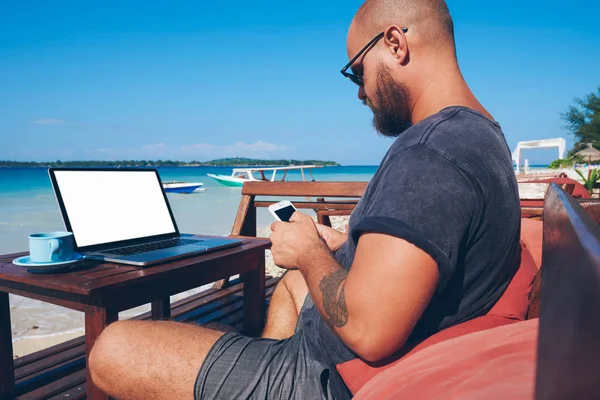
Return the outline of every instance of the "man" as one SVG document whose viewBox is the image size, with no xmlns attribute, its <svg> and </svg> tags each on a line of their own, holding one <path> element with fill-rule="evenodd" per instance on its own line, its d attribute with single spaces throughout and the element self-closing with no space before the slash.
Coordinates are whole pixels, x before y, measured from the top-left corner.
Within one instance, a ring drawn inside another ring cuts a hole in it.
<svg viewBox="0 0 600 400">
<path fill-rule="evenodd" d="M 109 326 L 94 347 L 90 361 L 92 378 L 104 390 L 117 398 L 218 398 L 227 399 L 250 398 L 350 398 L 350 394 L 335 366 L 358 357 L 368 362 L 380 362 L 398 352 L 408 340 L 418 340 L 445 328 L 485 314 L 501 296 L 518 267 L 520 214 L 516 183 L 510 153 L 499 125 L 475 98 L 462 77 L 456 59 L 452 20 L 444 0 L 368 0 L 357 13 L 348 32 L 347 50 L 352 62 L 341 72 L 358 85 L 358 97 L 373 110 L 375 128 L 384 135 L 397 137 L 350 219 L 348 237 L 329 228 L 315 225 L 311 218 L 297 211 L 290 223 L 278 222 L 272 225 L 273 258 L 277 264 L 292 271 L 284 276 L 274 293 L 263 338 L 253 338 L 170 322 L 122 321 Z"/>
</svg>

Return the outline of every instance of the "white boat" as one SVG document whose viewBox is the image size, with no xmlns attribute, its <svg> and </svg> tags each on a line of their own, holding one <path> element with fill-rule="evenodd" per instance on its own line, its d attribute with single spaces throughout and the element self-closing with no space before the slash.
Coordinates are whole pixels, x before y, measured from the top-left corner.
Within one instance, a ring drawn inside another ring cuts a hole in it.
<svg viewBox="0 0 600 400">
<path fill-rule="evenodd" d="M 195 192 L 203 192 L 207 190 L 205 188 L 201 188 L 204 184 L 200 182 L 189 182 L 171 181 L 163 183 L 163 187 L 165 192 L 170 193 L 183 193 L 187 194 Z"/>
<path fill-rule="evenodd" d="M 307 181 L 305 170 L 308 170 L 310 174 L 310 178 L 307 180 L 314 181 L 312 170 L 314 168 L 320 168 L 323 166 L 311 165 L 304 165 L 300 166 L 274 167 L 234 168 L 231 175 L 227 176 L 228 175 L 206 174 L 210 177 L 214 179 L 223 185 L 228 186 L 242 186 L 246 182 L 263 182 L 267 181 L 274 182 L 278 180 L 281 181 L 285 181 L 288 171 L 293 170 L 300 170 L 302 175 L 302 180 Z M 279 171 L 283 171 L 283 176 L 279 180 L 276 175 Z"/>
</svg>

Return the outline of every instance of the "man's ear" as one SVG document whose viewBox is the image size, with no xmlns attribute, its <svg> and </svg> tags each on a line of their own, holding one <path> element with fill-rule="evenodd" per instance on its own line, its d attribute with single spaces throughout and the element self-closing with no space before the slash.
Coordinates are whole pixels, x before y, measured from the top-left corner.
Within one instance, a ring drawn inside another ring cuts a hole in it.
<svg viewBox="0 0 600 400">
<path fill-rule="evenodd" d="M 390 25 L 384 32 L 384 42 L 387 48 L 391 55 L 395 58 L 398 65 L 405 65 L 408 63 L 409 57 L 408 43 L 404 32 L 402 28 L 396 25 Z"/>
</svg>

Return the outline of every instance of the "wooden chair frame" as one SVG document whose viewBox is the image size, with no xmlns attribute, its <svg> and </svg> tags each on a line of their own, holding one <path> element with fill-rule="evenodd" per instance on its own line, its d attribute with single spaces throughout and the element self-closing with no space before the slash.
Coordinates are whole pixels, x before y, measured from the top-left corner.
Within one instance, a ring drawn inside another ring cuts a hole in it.
<svg viewBox="0 0 600 400">
<path fill-rule="evenodd" d="M 600 202 L 579 202 L 553 184 L 546 194 L 544 213 L 540 323 L 536 380 L 536 399 L 582 399 L 597 398 L 600 392 L 600 370 L 597 365 L 600 354 L 600 228 L 598 221 Z"/>
<path fill-rule="evenodd" d="M 306 200 L 293 202 L 297 209 L 311 209 L 316 212 L 319 223 L 331 226 L 329 215 L 349 215 L 355 207 L 366 189 L 368 182 L 246 182 L 242 189 L 242 196 L 238 210 L 231 233 L 234 236 L 257 236 L 256 217 L 256 210 L 260 207 L 266 208 L 278 201 L 272 200 L 257 200 L 257 197 L 302 197 Z M 215 283 L 214 288 L 224 288 L 228 283 L 229 279 L 224 279 Z"/>
<path fill-rule="evenodd" d="M 368 182 L 246 182 L 242 189 L 242 197 L 231 233 L 233 235 L 256 236 L 256 207 L 268 207 L 277 201 L 257 201 L 256 196 L 287 197 L 305 197 L 310 199 L 306 201 L 293 202 L 297 209 L 312 209 L 323 217 L 332 214 L 349 215 L 356 205 L 367 187 Z M 341 198 L 350 200 L 329 200 L 325 198 Z M 317 200 L 310 200 L 314 196 Z"/>
</svg>

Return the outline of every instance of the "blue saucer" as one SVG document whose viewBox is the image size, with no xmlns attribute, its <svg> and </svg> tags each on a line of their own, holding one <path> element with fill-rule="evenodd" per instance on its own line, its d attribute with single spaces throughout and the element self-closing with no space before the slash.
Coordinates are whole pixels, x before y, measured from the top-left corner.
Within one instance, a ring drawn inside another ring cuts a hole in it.
<svg viewBox="0 0 600 400">
<path fill-rule="evenodd" d="M 20 257 L 13 260 L 13 264 L 27 268 L 29 272 L 42 273 L 47 273 L 54 272 L 70 267 L 74 264 L 84 259 L 83 255 L 78 254 L 74 254 L 74 258 L 70 260 L 58 262 L 54 262 L 44 263 L 36 262 L 32 262 L 29 255 Z"/>
</svg>

